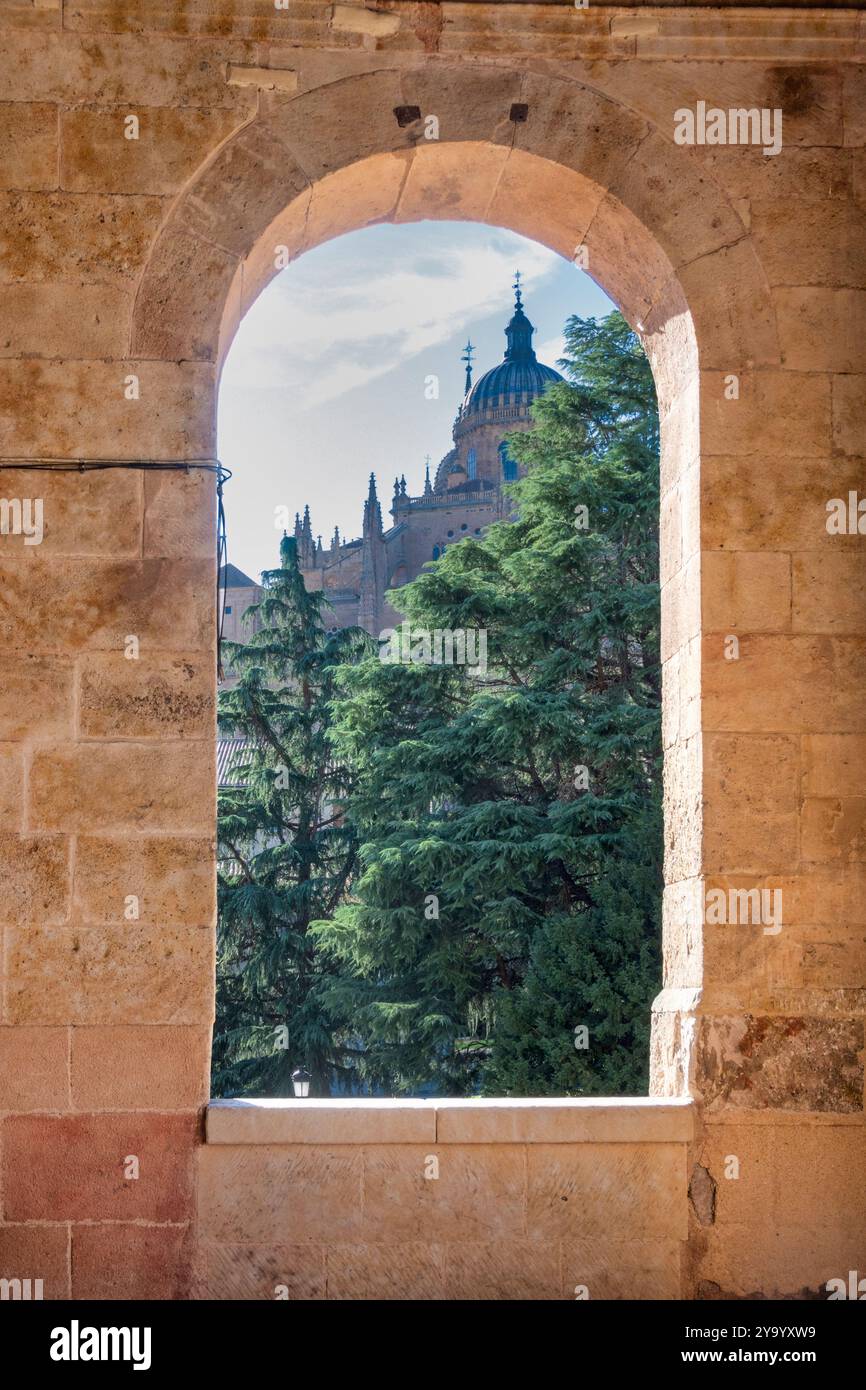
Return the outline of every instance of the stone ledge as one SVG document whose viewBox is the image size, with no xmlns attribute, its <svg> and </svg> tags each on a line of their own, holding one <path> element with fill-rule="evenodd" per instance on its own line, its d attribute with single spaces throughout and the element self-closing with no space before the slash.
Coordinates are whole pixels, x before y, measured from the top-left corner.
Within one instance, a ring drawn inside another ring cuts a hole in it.
<svg viewBox="0 0 866 1390">
<path fill-rule="evenodd" d="M 290 1144 L 527 1143 L 686 1143 L 694 1134 L 694 1101 L 687 1099 L 625 1097 L 600 1100 L 559 1098 L 428 1100 L 353 1099 L 341 1100 L 216 1100 L 207 1108 L 206 1137 L 209 1144 L 236 1145 Z"/>
</svg>

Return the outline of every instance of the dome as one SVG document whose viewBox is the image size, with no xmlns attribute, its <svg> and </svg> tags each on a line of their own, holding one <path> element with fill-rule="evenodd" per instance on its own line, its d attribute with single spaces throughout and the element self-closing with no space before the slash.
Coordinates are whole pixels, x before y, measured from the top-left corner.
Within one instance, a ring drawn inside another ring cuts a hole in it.
<svg viewBox="0 0 866 1390">
<path fill-rule="evenodd" d="M 535 330 L 523 311 L 520 291 L 518 282 L 514 313 L 506 329 L 507 348 L 502 362 L 482 375 L 466 393 L 460 411 L 460 421 L 475 413 L 507 406 L 530 405 L 551 383 L 564 380 L 559 372 L 539 362 L 532 347 L 532 336 Z"/>
<path fill-rule="evenodd" d="M 461 419 L 475 412 L 512 405 L 529 405 L 544 391 L 549 383 L 563 380 L 561 373 L 537 361 L 534 354 L 530 362 L 512 362 L 506 361 L 491 369 L 479 378 L 465 398 L 461 410 Z"/>
</svg>

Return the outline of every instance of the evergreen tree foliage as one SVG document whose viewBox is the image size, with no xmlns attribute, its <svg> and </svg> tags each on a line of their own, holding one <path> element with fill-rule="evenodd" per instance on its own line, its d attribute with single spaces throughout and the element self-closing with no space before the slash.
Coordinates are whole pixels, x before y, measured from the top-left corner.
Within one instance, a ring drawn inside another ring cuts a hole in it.
<svg viewBox="0 0 866 1390">
<path fill-rule="evenodd" d="M 323 595 L 306 591 L 294 538 L 282 538 L 279 567 L 263 575 L 264 597 L 247 611 L 258 616 L 262 625 L 246 645 L 226 644 L 228 657 L 239 678 L 236 688 L 220 696 L 219 720 L 223 732 L 245 741 L 232 772 L 233 786 L 220 790 L 218 816 L 218 898 L 217 1025 L 214 1041 L 214 1094 L 292 1096 L 291 1072 L 300 1065 L 310 1071 L 312 1096 L 353 1087 L 357 1048 L 353 1031 L 341 1025 L 323 1003 L 334 967 L 323 958 L 309 930 L 312 919 L 327 917 L 343 899 L 356 868 L 357 838 L 342 810 L 352 792 L 354 774 L 335 754 L 327 730 L 337 671 L 369 650 L 370 640 L 356 627 L 327 632 Z"/>
<path fill-rule="evenodd" d="M 651 372 L 638 342 L 619 313 L 600 321 L 571 318 L 566 328 L 565 382 L 552 385 L 533 407 L 535 429 L 509 436 L 509 450 L 528 470 L 511 488 L 515 517 L 453 546 L 394 599 L 411 626 L 398 663 L 371 657 L 342 671 L 328 734 L 337 760 L 352 780 L 346 830 L 358 836 L 361 869 L 347 898 L 311 930 L 333 969 L 318 998 L 334 1020 L 351 1017 L 364 1045 L 364 1068 L 372 1083 L 393 1092 L 435 1088 L 439 1093 L 592 1094 L 646 1090 L 649 1004 L 658 987 L 662 851 L 658 551 L 658 426 Z M 429 632 L 475 629 L 487 635 L 487 668 L 429 663 Z M 575 1046 L 580 1026 L 588 1029 L 588 1046 Z"/>
</svg>

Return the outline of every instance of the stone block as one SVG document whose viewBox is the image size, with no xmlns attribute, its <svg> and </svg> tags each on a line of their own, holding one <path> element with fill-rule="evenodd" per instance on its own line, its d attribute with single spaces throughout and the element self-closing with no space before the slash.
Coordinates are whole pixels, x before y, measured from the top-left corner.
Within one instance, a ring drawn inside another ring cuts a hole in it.
<svg viewBox="0 0 866 1390">
<path fill-rule="evenodd" d="M 634 156 L 614 178 L 611 190 L 646 226 L 652 228 L 675 267 L 693 261 L 731 245 L 744 235 L 743 223 L 729 203 L 720 199 L 703 167 L 699 151 L 674 146 L 667 135 L 653 130 L 641 144 Z"/>
<path fill-rule="evenodd" d="M 753 892 L 754 883 L 745 876 L 713 874 L 707 881 L 706 891 L 720 890 L 725 893 L 725 910 L 742 913 L 746 920 L 720 923 L 710 922 L 704 927 L 703 942 L 702 1005 L 709 1010 L 732 1013 L 745 1009 L 757 1011 L 771 1007 L 773 987 L 771 982 L 778 974 L 778 958 L 785 950 L 784 898 L 782 898 L 782 936 L 764 934 L 763 926 L 752 918 L 759 915 L 761 900 L 742 896 Z M 777 896 L 766 900 L 771 912 L 780 902 Z M 766 880 L 771 895 L 776 885 L 775 880 Z M 732 900 L 731 892 L 739 892 L 741 896 Z"/>
<path fill-rule="evenodd" d="M 424 1240 L 413 1242 L 397 1240 L 382 1244 L 339 1244 L 327 1247 L 327 1299 L 353 1301 L 364 1300 L 387 1301 L 433 1301 L 459 1296 L 449 1289 L 447 1280 L 443 1278 L 443 1266 L 447 1264 L 447 1255 L 443 1247 Z"/>
<path fill-rule="evenodd" d="M 666 885 L 663 891 L 662 912 L 663 934 L 664 978 L 666 989 L 699 988 L 702 980 L 703 930 L 701 907 L 703 885 L 699 879 L 690 879 Z M 652 1132 L 644 1135 L 645 1140 L 679 1137 Z"/>
<path fill-rule="evenodd" d="M 559 1242 L 544 1240 L 505 1239 L 487 1242 L 463 1242 L 441 1246 L 443 1267 L 444 1297 L 450 1300 L 476 1301 L 547 1301 L 561 1299 Z"/>
<path fill-rule="evenodd" d="M 208 1299 L 239 1301 L 279 1301 L 277 1291 L 280 1286 L 285 1287 L 289 1301 L 325 1300 L 326 1296 L 326 1253 L 324 1248 L 316 1245 L 260 1246 L 238 1244 L 222 1245 L 206 1241 L 201 1249 L 202 1279 L 201 1296 Z M 340 1251 L 357 1247 L 331 1247 L 327 1255 L 339 1263 Z M 382 1250 L 377 1248 L 381 1260 Z"/>
<path fill-rule="evenodd" d="M 533 1145 L 527 1149 L 527 1231 L 532 1239 L 589 1239 L 621 1242 L 657 1238 L 670 1240 L 685 1239 L 687 1231 L 685 1164 L 687 1148 L 680 1144 L 633 1144 L 566 1146 Z"/>
<path fill-rule="evenodd" d="M 705 637 L 702 670 L 702 691 L 704 726 L 707 730 L 780 733 L 859 732 L 866 730 L 866 715 L 860 695 L 866 676 L 866 643 L 860 638 L 765 634 L 741 636 L 738 660 L 725 660 L 722 635 Z"/>
<path fill-rule="evenodd" d="M 0 282 L 25 281 L 33 284 L 56 281 L 133 289 L 167 206 L 165 200 L 157 197 L 135 197 L 75 194 L 59 192 L 0 192 Z"/>
<path fill-rule="evenodd" d="M 4 180 L 10 189 L 25 191 L 51 190 L 57 187 L 58 145 L 58 117 L 56 105 L 50 103 L 10 101 L 0 103 L 0 167 L 4 172 Z"/>
<path fill-rule="evenodd" d="M 48 556 L 105 556 L 114 560 L 138 558 L 141 544 L 142 480 L 138 470 L 117 469 L 88 471 L 3 470 L 3 495 L 8 498 L 42 500 L 42 537 L 37 547 L 26 545 L 23 537 L 7 536 L 0 541 L 0 555 L 3 559 L 22 558 L 30 551 L 41 560 Z"/>
<path fill-rule="evenodd" d="M 410 222 L 424 219 L 470 221 L 486 220 L 485 215 L 509 156 L 506 146 L 490 151 L 488 147 L 462 144 L 431 145 L 429 149 L 418 149 L 410 166 L 395 215 L 396 222 Z"/>
<path fill-rule="evenodd" d="M 565 1241 L 562 1250 L 562 1286 L 564 1299 L 576 1299 L 578 1290 L 586 1289 L 590 1300 L 675 1300 L 682 1297 L 681 1264 L 683 1246 L 676 1240 L 596 1240 Z"/>
<path fill-rule="evenodd" d="M 206 1241 L 257 1246 L 348 1243 L 360 1238 L 363 1154 L 358 1146 L 230 1146 L 205 1146 L 198 1155 L 198 1214 L 202 1236 Z M 397 1239 L 397 1233 L 389 1230 L 387 1240 Z"/>
<path fill-rule="evenodd" d="M 96 18 L 96 32 L 70 33 L 41 34 L 38 49 L 26 30 L 4 30 L 4 47 L 0 55 L 0 89 L 14 90 L 18 101 L 53 101 L 73 105 L 83 99 L 89 104 L 104 105 L 134 103 L 144 106 L 235 107 L 248 113 L 255 108 L 248 95 L 226 85 L 226 61 L 243 61 L 261 51 L 260 46 L 221 35 L 209 38 L 204 35 L 193 44 L 179 43 L 171 37 L 151 32 L 144 43 L 134 21 L 129 24 L 130 32 L 115 34 L 103 31 L 104 20 Z M 294 51 L 271 44 L 270 51 L 275 62 Z M 92 16 L 77 22 L 71 15 L 69 19 L 88 31 L 95 25 Z M 117 14 L 108 21 L 111 28 L 117 24 Z"/>
<path fill-rule="evenodd" d="M 82 836 L 77 840 L 73 904 L 74 919 L 84 925 L 120 924 L 127 920 L 127 899 L 131 894 L 138 900 L 135 907 L 140 925 L 207 927 L 215 926 L 215 846 L 212 838 L 151 835 L 144 837 Z"/>
<path fill-rule="evenodd" d="M 180 1222 L 188 1219 L 193 1205 L 192 1160 L 197 1131 L 195 1115 L 151 1113 L 146 1116 L 131 1114 L 57 1116 L 43 1115 L 7 1115 L 3 1123 L 3 1183 L 5 1216 L 10 1220 L 134 1221 Z M 138 1178 L 126 1177 L 132 1157 L 138 1160 Z"/>
<path fill-rule="evenodd" d="M 204 1026 L 192 1027 L 119 1025 L 112 1027 L 76 1027 L 71 1029 L 71 1059 L 70 1080 L 73 1108 L 80 1111 L 193 1110 L 204 1104 L 209 1093 L 210 1028 Z"/>
<path fill-rule="evenodd" d="M 791 964 L 787 978 L 795 986 L 799 984 L 804 994 L 821 992 L 831 1007 L 839 1000 L 838 1012 L 844 1012 L 846 1005 L 853 1011 L 865 997 L 861 982 L 866 978 L 866 934 L 863 930 L 840 928 L 834 933 L 836 939 L 828 941 L 788 942 Z"/>
<path fill-rule="evenodd" d="M 664 765 L 664 785 L 665 883 L 671 883 L 693 878 L 702 871 L 702 788 L 701 741 L 698 736 L 669 748 Z"/>
<path fill-rule="evenodd" d="M 763 456 L 817 458 L 826 457 L 830 452 L 830 379 L 816 372 L 802 374 L 770 371 L 750 372 L 744 363 L 732 361 L 725 372 L 701 372 L 701 395 L 702 445 L 705 452 L 727 456 L 759 454 Z M 726 375 L 739 375 L 739 399 L 725 399 Z"/>
<path fill-rule="evenodd" d="M 42 1279 L 42 1296 L 47 1302 L 70 1299 L 69 1227 L 65 1224 L 14 1224 L 0 1222 L 0 1279 L 31 1279 L 31 1293 L 35 1291 L 34 1280 Z"/>
<path fill-rule="evenodd" d="M 426 1146 L 390 1145 L 365 1150 L 364 1191 L 364 1229 L 370 1242 L 377 1242 L 385 1230 L 389 1239 L 400 1241 L 432 1240 L 439 1242 L 517 1239 L 524 1234 L 525 1164 L 524 1148 L 516 1144 L 472 1144 L 465 1145 Z M 438 1158 L 438 1178 L 424 1177 L 429 1156 Z"/>
<path fill-rule="evenodd" d="M 148 743 L 96 743 L 38 746 L 30 762 L 29 822 L 32 829 L 98 832 L 183 831 L 206 836 L 212 829 L 215 813 L 214 746 L 209 744 L 156 741 Z"/>
<path fill-rule="evenodd" d="M 253 276 L 248 274 L 248 261 L 244 262 L 244 301 L 249 304 L 261 285 L 263 272 L 258 267 L 264 261 L 267 280 L 273 275 L 277 247 L 286 246 L 292 257 L 335 237 L 390 218 L 396 208 L 409 170 L 422 153 L 416 150 L 401 150 L 374 157 L 375 171 L 368 161 L 342 168 L 316 182 L 308 192 L 301 195 L 271 224 L 259 252 L 254 252 L 250 259 L 254 267 Z"/>
<path fill-rule="evenodd" d="M 302 1107 L 291 1099 L 213 1100 L 208 1107 L 206 1122 L 207 1142 L 212 1145 L 277 1144 L 288 1145 L 382 1144 L 435 1143 L 437 1127 L 437 1107 L 434 1101 L 411 1099 L 329 1099 L 309 1098 Z"/>
<path fill-rule="evenodd" d="M 81 106 L 62 111 L 60 118 L 61 160 L 61 183 L 64 189 L 76 193 L 176 195 L 216 147 L 236 130 L 244 115 L 229 108 L 208 110 L 147 105 L 132 113 L 128 106 L 110 107 Z M 126 117 L 134 113 L 138 119 L 138 138 L 126 139 Z"/>
<path fill-rule="evenodd" d="M 791 557 L 787 554 L 778 554 L 756 551 L 707 551 L 701 556 L 701 599 L 703 623 L 706 631 L 724 631 L 783 632 L 791 629 Z"/>
<path fill-rule="evenodd" d="M 418 133 L 413 126 L 399 127 L 394 109 L 408 103 L 399 72 L 383 70 L 364 73 L 351 80 L 352 101 L 338 102 L 331 82 L 290 101 L 279 99 L 270 101 L 266 128 L 254 133 L 262 156 L 269 164 L 280 161 L 285 169 L 282 201 L 275 197 L 260 225 L 263 229 L 289 201 L 292 195 L 289 178 L 296 194 L 304 182 L 312 182 L 348 164 L 383 152 L 409 149 L 417 143 Z M 249 184 L 250 197 L 261 199 L 261 189 Z M 222 236 L 214 239 L 231 249 Z"/>
<path fill-rule="evenodd" d="M 213 739 L 215 731 L 215 699 L 213 666 L 207 653 L 171 656 L 143 651 L 138 660 L 128 660 L 122 652 L 88 653 L 79 659 L 79 734 L 85 738 L 131 738 L 166 737 L 196 739 Z"/>
<path fill-rule="evenodd" d="M 700 1148 L 700 1163 L 709 1177 L 713 1198 L 713 1218 L 719 1228 L 738 1226 L 750 1220 L 776 1219 L 775 1205 L 779 1194 L 779 1185 L 774 1168 L 775 1141 L 779 1131 L 774 1125 L 725 1124 L 721 1115 L 714 1122 L 706 1125 Z M 801 1126 L 800 1133 L 806 1132 L 807 1126 Z"/>
<path fill-rule="evenodd" d="M 831 535 L 827 530 L 827 502 L 832 498 L 847 498 L 849 490 L 856 490 L 864 475 L 860 459 L 822 458 L 765 458 L 757 468 L 754 459 L 709 455 L 701 463 L 704 489 L 700 533 L 706 550 L 736 551 L 747 537 L 749 551 L 798 551 L 821 552 L 822 563 L 830 550 L 854 551 L 862 543 L 857 536 Z"/>
<path fill-rule="evenodd" d="M 69 908 L 70 882 L 70 856 L 68 838 L 62 835 L 40 835 L 24 836 L 0 832 L 0 862 L 3 866 L 3 891 L 0 895 L 0 922 L 17 923 L 27 922 L 60 923 L 67 919 Z"/>
<path fill-rule="evenodd" d="M 73 1224 L 72 1229 L 72 1297 L 78 1300 L 182 1301 L 191 1297 L 193 1268 L 193 1237 L 190 1225 L 136 1224 L 112 1220 L 95 1224 Z"/>
<path fill-rule="evenodd" d="M 771 286 L 790 287 L 863 287 L 866 276 L 866 244 L 862 235 L 862 214 L 853 203 L 839 199 L 820 202 L 797 201 L 797 217 L 790 217 L 791 196 L 785 195 L 775 200 L 764 197 L 752 198 L 750 228 L 760 260 Z"/>
<path fill-rule="evenodd" d="M 512 149 L 487 212 L 487 220 L 494 225 L 508 225 L 514 230 L 533 237 L 570 258 L 574 256 L 601 200 L 602 191 L 595 183 L 576 171 L 544 161 L 537 161 L 518 149 Z M 524 203 L 526 189 L 532 189 L 532 196 Z"/>
<path fill-rule="evenodd" d="M 4 986 L 4 1021 L 11 1025 L 65 1024 L 92 1025 L 150 1024 L 207 1025 L 213 1018 L 215 953 L 213 932 L 206 930 L 151 928 L 128 924 L 122 928 L 108 927 L 79 930 L 59 928 L 7 928 L 7 979 Z"/>
<path fill-rule="evenodd" d="M 221 322 L 226 300 L 239 263 L 235 254 L 213 244 L 204 236 L 170 225 L 161 235 L 150 258 L 137 302 L 130 349 L 138 356 L 172 360 L 189 359 L 205 362 L 215 362 Z"/>
<path fill-rule="evenodd" d="M 73 667 L 69 660 L 61 658 L 37 657 L 25 651 L 9 655 L 5 665 L 3 682 L 0 688 L 0 739 L 14 741 L 30 738 L 62 738 L 71 736 L 73 719 Z"/>
<path fill-rule="evenodd" d="M 784 144 L 778 156 L 765 157 L 759 148 L 741 147 L 704 147 L 701 164 L 732 197 L 754 200 L 791 200 L 799 206 L 805 202 L 824 204 L 829 200 L 844 201 L 852 197 L 853 173 L 851 152 L 838 148 Z"/>
<path fill-rule="evenodd" d="M 143 556 L 184 560 L 196 558 L 213 562 L 217 506 L 216 477 L 203 470 L 178 471 L 148 470 L 144 472 L 144 519 Z"/>
<path fill-rule="evenodd" d="M 576 170 L 602 187 L 617 193 L 617 179 L 648 134 L 648 125 L 640 115 L 597 91 L 574 84 L 551 81 L 549 75 L 526 72 L 519 99 L 529 107 L 527 122 L 516 127 L 514 143 L 519 149 Z"/>
<path fill-rule="evenodd" d="M 703 743 L 704 845 L 704 871 L 711 873 L 774 873 L 797 868 L 799 853 L 799 739 L 793 736 L 768 736 L 706 733 Z"/>
<path fill-rule="evenodd" d="M 422 64 L 405 71 L 402 80 L 402 103 L 419 106 L 422 122 L 413 141 L 420 153 L 432 148 L 436 142 L 425 139 L 423 122 L 428 115 L 438 116 L 440 148 L 453 143 L 479 142 L 508 150 L 521 132 L 510 119 L 511 104 L 528 100 L 523 93 L 524 76 L 510 68 L 475 65 L 471 67 Z"/>
<path fill-rule="evenodd" d="M 863 632 L 866 621 L 866 572 L 861 555 L 854 550 L 825 550 L 820 553 L 792 556 L 793 585 L 792 624 L 795 631 L 857 636 Z"/>
<path fill-rule="evenodd" d="M 700 380 L 695 372 L 683 382 L 679 390 L 670 389 L 670 400 L 666 409 L 660 405 L 660 431 L 661 441 L 660 482 L 662 495 L 681 485 L 697 464 L 700 453 Z M 683 558 L 688 558 L 684 549 Z"/>
<path fill-rule="evenodd" d="M 751 240 L 745 238 L 682 266 L 678 273 L 683 292 L 692 312 L 701 349 L 702 371 L 718 370 L 727 373 L 752 371 L 756 367 L 772 367 L 779 363 L 779 341 L 771 297 Z"/>
<path fill-rule="evenodd" d="M 5 1027 L 0 1027 L 0 1111 L 27 1111 L 66 1110 L 70 1108 L 68 1069 L 69 1038 L 67 1029 L 60 1027 Z"/>
<path fill-rule="evenodd" d="M 667 321 L 675 315 L 669 303 L 682 303 L 682 290 L 673 278 L 673 267 L 663 250 L 635 215 L 611 194 L 603 198 L 583 239 L 587 262 L 594 278 L 604 285 L 607 293 L 622 309 L 629 322 L 636 328 L 652 315 L 654 320 Z M 663 487 L 668 484 L 663 475 Z"/>
<path fill-rule="evenodd" d="M 866 796 L 838 798 L 809 798 L 804 801 L 802 809 L 802 857 L 806 863 L 866 862 Z"/>
<path fill-rule="evenodd" d="M 701 556 L 693 556 L 661 589 L 660 603 L 661 609 L 661 656 L 663 661 L 697 637 L 701 630 Z"/>
<path fill-rule="evenodd" d="M 121 357 L 127 348 L 133 300 L 127 291 L 104 285 L 78 285 L 18 282 L 11 284 L 0 284 L 0 314 L 3 326 L 0 338 L 0 356 L 5 358 L 28 357 L 104 358 Z"/>
<path fill-rule="evenodd" d="M 692 1137 L 694 1120 L 690 1106 L 680 1101 L 664 1102 L 646 1097 L 626 1097 L 601 1101 L 588 1098 L 509 1098 L 499 1100 L 483 1099 L 442 1099 L 435 1102 L 436 1136 L 439 1144 L 502 1144 L 632 1142 L 661 1142 L 686 1141 Z"/>
<path fill-rule="evenodd" d="M 842 70 L 816 63 L 774 62 L 775 53 L 761 64 L 734 58 L 727 52 L 723 60 L 711 60 L 683 54 L 684 36 L 677 35 L 676 61 L 652 64 L 653 81 L 647 81 L 643 63 L 623 62 L 605 66 L 603 81 L 609 94 L 630 104 L 673 138 L 675 111 L 684 106 L 694 109 L 698 99 L 720 108 L 783 108 L 783 151 L 792 146 L 832 147 L 842 144 Z M 732 163 L 750 152 L 743 146 L 728 146 L 723 152 Z M 773 157 L 764 157 L 766 163 L 773 163 Z M 684 15 L 675 16 L 682 24 Z"/>
<path fill-rule="evenodd" d="M 866 1134 L 862 1125 L 850 1126 L 821 1124 L 810 1126 L 779 1126 L 772 1129 L 772 1159 L 771 1168 L 774 1196 L 773 1211 L 778 1225 L 809 1232 L 826 1228 L 845 1230 L 866 1244 L 866 1213 L 861 1201 L 866 1179 Z"/>
<path fill-rule="evenodd" d="M 832 735 L 815 734 L 802 738 L 802 758 L 803 762 L 802 789 L 804 797 L 858 797 L 866 795 L 866 734 Z"/>
<path fill-rule="evenodd" d="M 833 1278 L 848 1279 L 848 1270 L 862 1268 L 862 1238 L 844 1225 L 805 1232 L 789 1227 L 771 1228 L 767 1220 L 752 1214 L 748 1223 L 719 1228 L 697 1262 L 695 1288 L 698 1299 L 827 1300 L 828 1281 Z"/>
<path fill-rule="evenodd" d="M 835 449 L 842 453 L 862 459 L 866 450 L 866 375 L 844 374 L 831 377 L 832 393 L 832 436 Z M 840 494 L 830 491 L 829 496 L 836 496 Z"/>
<path fill-rule="evenodd" d="M 784 366 L 795 372 L 818 372 L 857 373 L 864 367 L 863 343 L 866 332 L 866 292 L 861 288 L 796 287 L 776 288 L 774 298 Z"/>
<path fill-rule="evenodd" d="M 0 358 L 0 445 L 6 457 L 46 458 L 201 459 L 214 456 L 213 365 L 203 362 L 11 360 Z M 130 376 L 138 378 L 139 399 L 126 399 Z"/>
<path fill-rule="evenodd" d="M 708 1108 L 850 1113 L 863 1111 L 863 1066 L 864 1026 L 862 1020 L 782 1016 L 755 1016 L 748 1014 L 741 1017 L 702 1018 L 698 1047 L 698 1071 L 702 1099 Z"/>
<path fill-rule="evenodd" d="M 152 559 L 114 562 L 97 557 L 52 559 L 49 555 L 29 558 L 27 563 L 0 558 L 0 639 L 5 647 L 37 653 L 76 652 L 83 650 L 124 651 L 127 636 L 138 637 L 140 651 L 210 652 L 215 648 L 215 565 L 213 561 Z"/>
<path fill-rule="evenodd" d="M 0 743 L 0 816 L 7 831 L 12 832 L 23 828 L 24 800 L 24 770 L 23 751 L 21 745 L 13 743 Z"/>
</svg>

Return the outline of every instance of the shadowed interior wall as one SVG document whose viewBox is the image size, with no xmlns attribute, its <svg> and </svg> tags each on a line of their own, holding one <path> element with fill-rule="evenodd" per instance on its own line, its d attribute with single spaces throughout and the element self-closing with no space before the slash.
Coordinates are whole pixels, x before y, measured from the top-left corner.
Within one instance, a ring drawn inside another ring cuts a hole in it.
<svg viewBox="0 0 866 1390">
<path fill-rule="evenodd" d="M 863 487 L 864 111 L 862 17 L 853 11 L 609 8 L 396 3 L 377 16 L 311 0 L 279 14 L 250 3 L 139 4 L 129 13 L 104 0 L 49 4 L 15 0 L 2 11 L 0 134 L 0 453 L 3 459 L 212 457 L 219 363 L 240 317 L 273 271 L 276 245 L 296 253 L 372 221 L 467 217 L 510 227 L 571 256 L 584 246 L 588 267 L 640 332 L 654 367 L 662 421 L 662 593 L 666 823 L 665 988 L 655 1004 L 652 1089 L 657 1097 L 695 1096 L 699 1124 L 685 1165 L 666 1170 L 671 1211 L 691 1200 L 682 1295 L 810 1293 L 862 1263 L 864 944 L 864 585 L 861 535 L 828 533 L 826 503 Z M 44 1277 L 48 1296 L 186 1297 L 196 1291 L 196 1172 L 200 1168 L 207 1240 L 254 1247 L 268 1190 L 252 1156 L 237 1163 L 233 1222 L 214 1226 L 208 1174 L 224 1159 L 203 1141 L 214 970 L 214 487 L 209 475 L 133 470 L 59 475 L 4 470 L 0 496 L 44 499 L 44 540 L 0 535 L 0 849 L 4 870 L 0 1023 L 0 1277 Z M 783 110 L 783 150 L 771 159 L 752 146 L 676 146 L 674 111 L 698 103 Z M 782 890 L 783 929 L 704 923 L 700 896 L 717 888 Z M 557 1140 L 552 1182 L 580 1187 L 585 1139 Z M 338 1184 L 315 1239 L 321 1249 L 348 1245 Z M 503 1163 L 538 1161 L 534 1140 L 499 1138 Z M 417 1204 L 410 1242 L 435 1246 L 438 1227 Z M 509 1231 L 528 1209 L 507 1182 L 498 1196 Z M 323 1191 L 321 1135 L 297 1170 Z M 400 1223 L 371 1243 L 385 1266 Z M 426 114 L 439 117 L 439 142 L 424 139 Z M 553 1296 L 542 1263 L 535 1296 Z M 431 1201 L 409 1184 L 403 1205 Z M 640 1167 L 620 1177 L 641 1189 Z"/>
</svg>

